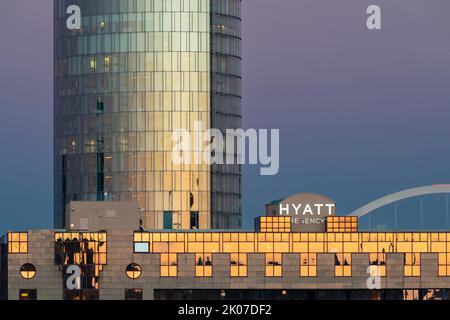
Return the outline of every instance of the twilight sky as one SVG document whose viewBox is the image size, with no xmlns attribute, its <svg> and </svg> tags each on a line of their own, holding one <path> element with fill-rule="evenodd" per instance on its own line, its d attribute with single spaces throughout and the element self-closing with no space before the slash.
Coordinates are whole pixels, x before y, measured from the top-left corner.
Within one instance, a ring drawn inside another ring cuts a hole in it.
<svg viewBox="0 0 450 320">
<path fill-rule="evenodd" d="M 254 216 L 262 214 L 265 203 L 295 192 L 318 192 L 333 198 L 338 204 L 339 213 L 346 214 L 379 197 L 402 189 L 424 185 L 450 183 L 450 124 L 450 2 L 446 0 L 276 0 L 243 0 L 243 88 L 244 124 L 246 128 L 279 128 L 281 132 L 281 171 L 276 177 L 261 177 L 257 167 L 245 167 L 243 207 L 245 226 L 250 228 Z M 0 0 L 0 105 L 2 112 L 0 119 L 0 233 L 7 229 L 49 228 L 52 224 L 52 0 Z M 437 196 L 425 199 L 425 227 L 445 228 L 445 198 Z M 382 7 L 382 31 L 368 31 L 365 25 L 366 9 L 372 3 Z M 417 200 L 410 200 L 399 208 L 399 222 L 408 227 L 417 227 L 417 218 L 411 219 L 408 214 L 417 209 Z M 387 223 L 390 207 L 379 215 L 377 223 Z"/>
</svg>

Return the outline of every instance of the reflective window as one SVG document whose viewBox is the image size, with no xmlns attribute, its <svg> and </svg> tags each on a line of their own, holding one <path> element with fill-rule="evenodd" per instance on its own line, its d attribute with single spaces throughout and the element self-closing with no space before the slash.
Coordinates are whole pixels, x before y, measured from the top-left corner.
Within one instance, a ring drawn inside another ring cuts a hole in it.
<svg viewBox="0 0 450 320">
<path fill-rule="evenodd" d="M 177 277 L 178 267 L 178 258 L 176 253 L 174 254 L 160 254 L 161 263 L 160 268 L 161 273 L 161 277 Z"/>
<path fill-rule="evenodd" d="M 8 233 L 8 253 L 13 254 L 24 254 L 28 253 L 28 233 L 24 232 L 19 232 L 21 233 Z"/>
<path fill-rule="evenodd" d="M 276 232 L 290 232 L 291 230 L 291 217 L 267 216 L 267 217 L 263 217 L 259 218 L 259 224 L 260 232 L 267 232 L 271 233 Z"/>
<path fill-rule="evenodd" d="M 100 279 L 100 275 L 104 267 L 107 263 L 107 234 L 104 232 L 56 232 L 54 236 L 54 255 L 55 265 L 62 267 L 64 279 L 63 281 L 64 287 L 63 296 L 64 300 L 99 300 Z M 82 279 L 80 290 L 72 290 L 67 287 L 67 279 L 71 275 L 66 273 L 67 268 L 74 265 L 80 267 Z"/>
<path fill-rule="evenodd" d="M 303 277 L 316 277 L 317 275 L 317 254 L 313 253 L 302 253 L 304 254 L 300 254 L 300 276 Z"/>
<path fill-rule="evenodd" d="M 439 272 L 439 276 L 449 277 L 450 275 L 450 253 L 440 253 L 438 258 Z"/>
<path fill-rule="evenodd" d="M 143 289 L 125 289 L 125 300 L 143 300 Z"/>
<path fill-rule="evenodd" d="M 358 232 L 358 218 L 354 216 L 331 216 L 327 218 L 326 227 L 327 225 L 327 232 L 331 232 L 336 233 L 336 232 L 341 233 L 346 232 L 344 233 Z"/>
<path fill-rule="evenodd" d="M 230 262 L 231 266 L 230 267 L 230 271 L 231 277 L 246 277 L 247 275 L 247 254 L 232 253 L 230 256 Z"/>
<path fill-rule="evenodd" d="M 25 279 L 31 279 L 35 277 L 36 273 L 36 268 L 33 264 L 27 263 L 23 265 L 22 265 L 20 269 L 20 275 Z"/>
<path fill-rule="evenodd" d="M 148 253 L 149 251 L 149 243 L 147 242 L 135 242 L 134 245 L 134 252 L 137 253 Z"/>
<path fill-rule="evenodd" d="M 212 254 L 196 254 L 195 273 L 196 277 L 212 277 L 212 269 L 213 267 Z"/>
<path fill-rule="evenodd" d="M 212 260 L 212 253 L 230 253 L 230 275 L 234 277 L 245 276 L 247 269 L 247 261 L 252 253 L 261 253 L 266 255 L 266 276 L 280 276 L 282 272 L 282 255 L 286 253 L 295 253 L 300 255 L 300 277 L 317 277 L 317 258 L 320 253 L 332 253 L 335 257 L 335 277 L 352 277 L 352 254 L 367 253 L 369 258 L 367 265 L 378 272 L 379 276 L 385 277 L 387 272 L 387 259 L 391 253 L 405 253 L 405 277 L 417 277 L 421 275 L 420 265 L 423 253 L 437 253 L 439 258 L 438 276 L 450 277 L 450 254 L 447 249 L 450 238 L 447 233 L 411 233 L 399 232 L 347 233 L 343 232 L 325 233 L 274 233 L 270 232 L 260 233 L 236 232 L 172 232 L 168 233 L 160 232 L 136 232 L 134 236 L 134 247 L 141 248 L 144 254 L 148 246 L 148 253 L 154 253 L 161 254 L 161 276 L 175 276 L 178 254 L 191 253 L 196 255 L 196 276 L 211 276 L 213 271 Z"/>
<path fill-rule="evenodd" d="M 282 254 L 280 253 L 269 253 L 265 255 L 265 263 L 266 265 L 265 270 L 265 276 L 268 277 L 282 277 Z"/>
<path fill-rule="evenodd" d="M 405 253 L 404 274 L 405 277 L 420 277 L 421 275 L 421 254 L 419 253 Z"/>
<path fill-rule="evenodd" d="M 37 300 L 37 289 L 20 289 L 19 292 L 19 300 L 33 300 L 31 301 Z"/>
<path fill-rule="evenodd" d="M 371 268 L 370 273 L 371 275 L 375 274 L 376 276 L 385 277 L 386 275 L 386 254 L 384 253 L 370 253 L 369 258 L 369 264 Z"/>
<path fill-rule="evenodd" d="M 335 254 L 335 276 L 338 277 L 351 277 L 352 275 L 352 255 L 348 253 L 344 253 L 340 254 Z"/>
<path fill-rule="evenodd" d="M 142 270 L 141 266 L 135 263 L 130 263 L 126 268 L 126 274 L 128 278 L 133 279 L 137 279 L 141 276 L 142 272 Z"/>
</svg>

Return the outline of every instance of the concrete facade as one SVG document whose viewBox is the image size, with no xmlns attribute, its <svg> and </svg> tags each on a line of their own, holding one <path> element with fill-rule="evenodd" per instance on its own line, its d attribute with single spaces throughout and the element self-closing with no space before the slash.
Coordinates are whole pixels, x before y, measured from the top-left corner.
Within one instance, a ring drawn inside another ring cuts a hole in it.
<svg viewBox="0 0 450 320">
<path fill-rule="evenodd" d="M 8 281 L 7 274 L 7 246 L 5 242 L 4 244 L 4 239 L 2 236 L 0 239 L 0 300 L 4 300 L 7 299 L 7 285 Z"/>
<path fill-rule="evenodd" d="M 28 254 L 8 254 L 8 300 L 19 300 L 19 289 L 37 289 L 38 295 L 38 299 L 43 300 L 61 300 L 63 291 L 62 286 L 62 276 L 61 267 L 55 265 L 54 260 L 54 232 L 50 231 L 29 231 L 28 234 L 29 239 L 28 244 Z M 32 279 L 26 280 L 21 277 L 20 272 L 20 267 L 26 263 L 32 263 L 37 268 L 37 275 Z"/>
<path fill-rule="evenodd" d="M 195 277 L 196 258 L 194 253 L 178 253 L 177 266 L 178 270 L 177 277 L 167 278 L 160 277 L 160 253 L 134 253 L 133 244 L 134 232 L 130 230 L 112 230 L 107 233 L 107 262 L 100 274 L 99 285 L 99 298 L 103 300 L 123 300 L 125 296 L 125 289 L 143 289 L 143 299 L 155 299 L 155 290 L 323 290 L 367 290 L 369 253 L 352 253 L 352 277 L 335 277 L 335 255 L 331 253 L 318 253 L 317 258 L 317 277 L 300 277 L 300 257 L 298 253 L 284 253 L 282 265 L 283 277 L 265 277 L 265 253 L 249 253 L 247 261 L 247 277 L 231 277 L 230 268 L 231 262 L 229 253 L 212 253 L 213 277 Z M 55 232 L 50 230 L 28 232 L 28 254 L 8 254 L 8 299 L 13 300 L 19 299 L 19 289 L 37 289 L 37 299 L 42 300 L 63 300 L 64 279 L 62 266 L 55 265 Z M 381 289 L 450 289 L 450 277 L 439 277 L 438 272 L 438 255 L 434 253 L 421 253 L 421 277 L 404 277 L 404 253 L 388 253 L 387 257 L 386 277 L 381 278 Z M 38 272 L 34 278 L 27 280 L 20 276 L 20 267 L 26 263 L 32 263 Z M 133 280 L 127 277 L 125 270 L 130 263 L 138 263 L 142 269 L 142 275 L 137 279 Z"/>
</svg>

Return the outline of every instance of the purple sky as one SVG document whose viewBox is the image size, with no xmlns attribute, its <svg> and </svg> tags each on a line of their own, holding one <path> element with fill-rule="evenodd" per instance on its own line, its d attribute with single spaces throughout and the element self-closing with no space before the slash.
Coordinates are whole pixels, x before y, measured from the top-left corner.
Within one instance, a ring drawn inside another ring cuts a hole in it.
<svg viewBox="0 0 450 320">
<path fill-rule="evenodd" d="M 450 2 L 446 0 L 339 0 L 243 0 L 243 99 L 245 127 L 281 129 L 281 172 L 276 177 L 260 177 L 258 168 L 246 168 L 244 178 L 244 211 L 246 226 L 251 226 L 251 218 L 263 213 L 263 205 L 268 201 L 299 191 L 320 192 L 338 201 L 338 212 L 345 214 L 383 195 L 411 187 L 439 183 L 450 183 L 450 124 Z M 0 5 L 0 101 L 2 112 L 0 119 L 1 169 L 0 202 L 0 233 L 5 229 L 50 227 L 52 223 L 52 19 L 51 0 L 1 0 Z M 382 31 L 368 31 L 365 26 L 366 9 L 371 3 L 382 7 Z"/>
</svg>

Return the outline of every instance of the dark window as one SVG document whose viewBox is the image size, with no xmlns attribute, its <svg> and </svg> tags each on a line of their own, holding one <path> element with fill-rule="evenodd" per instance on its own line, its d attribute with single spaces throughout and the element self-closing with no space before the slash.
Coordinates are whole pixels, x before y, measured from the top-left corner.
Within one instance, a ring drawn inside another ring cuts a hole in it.
<svg viewBox="0 0 450 320">
<path fill-rule="evenodd" d="M 6 300 L 7 298 L 7 282 L 8 284 L 7 275 L 7 245 L 3 243 L 2 245 L 1 241 L 2 243 L 2 238 L 0 238 L 0 300 Z"/>
<path fill-rule="evenodd" d="M 141 289 L 125 289 L 125 300 L 143 300 L 143 290 Z"/>
<path fill-rule="evenodd" d="M 20 289 L 19 292 L 19 300 L 37 300 L 37 290 L 35 289 Z"/>
<path fill-rule="evenodd" d="M 199 229 L 199 213 L 197 212 L 191 212 L 190 217 L 190 229 Z"/>
</svg>

